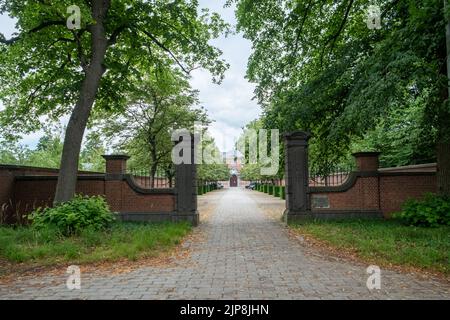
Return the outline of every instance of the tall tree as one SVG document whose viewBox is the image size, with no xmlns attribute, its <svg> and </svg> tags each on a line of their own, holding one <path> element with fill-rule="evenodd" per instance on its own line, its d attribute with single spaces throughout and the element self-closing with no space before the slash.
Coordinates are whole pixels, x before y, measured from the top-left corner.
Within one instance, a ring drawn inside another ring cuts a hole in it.
<svg viewBox="0 0 450 320">
<path fill-rule="evenodd" d="M 210 39 L 216 37 L 227 27 L 217 14 L 209 14 L 204 10 L 199 13 L 197 0 L 179 0 L 175 1 L 155 0 L 150 1 L 104 0 L 80 1 L 81 23 L 79 28 L 69 29 L 67 9 L 74 3 L 68 0 L 31 2 L 18 0 L 0 0 L 0 13 L 7 13 L 17 20 L 18 33 L 9 40 L 0 34 L 0 80 L 2 84 L 0 96 L 6 108 L 1 115 L 3 129 L 31 131 L 41 126 L 42 115 L 54 121 L 67 114 L 71 115 L 67 126 L 55 198 L 55 204 L 68 200 L 74 195 L 80 150 L 83 136 L 94 106 L 94 116 L 97 110 L 124 108 L 124 96 L 133 80 L 144 76 L 147 69 L 163 56 L 168 56 L 186 73 L 197 67 L 203 67 L 211 71 L 215 79 L 219 82 L 227 66 L 220 58 L 221 51 L 207 43 Z"/>
<path fill-rule="evenodd" d="M 427 136 L 434 142 L 438 168 L 438 188 L 441 193 L 450 195 L 450 112 L 448 100 L 448 80 L 446 66 L 447 53 L 445 34 L 449 13 L 442 0 L 405 1 L 385 0 L 378 2 L 381 15 L 381 28 L 368 29 L 367 10 L 373 1 L 365 0 L 323 1 L 301 0 L 281 2 L 276 0 L 255 1 L 247 0 L 237 0 L 238 27 L 253 43 L 254 51 L 250 58 L 247 76 L 257 83 L 256 94 L 264 108 L 265 125 L 279 128 L 285 131 L 301 128 L 312 132 L 316 157 L 313 162 L 324 168 L 346 156 L 353 141 L 376 127 L 380 119 L 387 118 L 394 112 L 408 110 L 412 104 L 421 103 L 423 112 L 418 115 L 423 131 L 432 132 Z"/>
<path fill-rule="evenodd" d="M 243 168 L 241 174 L 246 177 L 242 179 L 255 180 L 271 180 L 282 179 L 284 175 L 284 149 L 283 144 L 280 144 L 278 161 L 278 171 L 274 174 L 269 175 L 265 174 L 261 174 L 265 171 L 264 169 L 273 165 L 270 160 L 270 156 L 265 159 L 260 153 L 260 146 L 261 142 L 259 134 L 261 129 L 264 129 L 263 119 L 259 118 L 248 123 L 244 128 L 236 143 L 236 148 L 243 156 Z M 271 148 L 271 140 L 266 138 L 268 150 L 266 151 L 267 157 L 269 155 Z M 256 141 L 252 141 L 250 132 L 252 132 Z M 252 144 L 254 148 L 252 153 L 249 151 Z"/>
<path fill-rule="evenodd" d="M 170 157 L 173 145 L 171 135 L 173 130 L 184 128 L 193 130 L 194 122 L 198 121 L 205 124 L 209 123 L 205 110 L 198 106 L 198 92 L 191 89 L 186 77 L 182 74 L 168 69 L 158 69 L 153 72 L 149 72 L 145 80 L 137 84 L 128 98 L 127 108 L 122 112 L 110 117 L 106 120 L 99 121 L 98 126 L 105 135 L 113 142 L 115 141 L 116 147 L 124 150 L 132 156 L 131 164 L 135 169 L 147 167 L 150 173 L 152 186 L 158 169 L 164 169 L 167 174 L 172 162 Z"/>
<path fill-rule="evenodd" d="M 17 143 L 17 141 L 0 139 L 0 164 L 6 164 L 23 165 L 27 164 L 28 156 L 29 158 L 30 151 L 28 147 Z"/>
<path fill-rule="evenodd" d="M 228 180 L 230 176 L 230 170 L 222 158 L 221 153 L 215 142 L 214 138 L 209 135 L 209 134 L 206 128 L 202 135 L 202 149 L 197 151 L 202 153 L 203 163 L 198 165 L 197 175 L 199 180 L 212 181 L 221 181 Z"/>
<path fill-rule="evenodd" d="M 16 141 L 7 140 L 0 144 L 0 164 L 13 164 L 49 168 L 58 168 L 61 158 L 63 145 L 61 132 L 47 130 L 39 140 L 35 148 L 33 149 Z M 104 154 L 103 143 L 96 137 L 88 137 L 87 141 L 82 149 L 79 166 L 80 170 L 91 170 L 103 172 L 105 168 L 104 159 L 100 156 Z"/>
</svg>

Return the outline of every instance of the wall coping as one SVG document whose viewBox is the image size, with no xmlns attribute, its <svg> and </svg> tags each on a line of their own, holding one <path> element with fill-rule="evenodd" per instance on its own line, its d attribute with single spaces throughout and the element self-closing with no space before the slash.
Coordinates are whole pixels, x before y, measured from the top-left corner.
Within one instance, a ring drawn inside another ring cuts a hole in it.
<svg viewBox="0 0 450 320">
<path fill-rule="evenodd" d="M 106 160 L 127 160 L 131 157 L 130 156 L 123 154 L 115 154 L 111 155 L 102 155 L 102 157 Z"/>
<path fill-rule="evenodd" d="M 402 171 L 395 172 L 391 172 L 387 171 L 389 172 L 379 172 L 379 175 L 382 176 L 435 176 L 437 172 L 429 171 L 430 172 L 422 171 L 423 172 L 419 171 L 418 172 L 412 171 L 406 171 L 402 172 Z"/>
<path fill-rule="evenodd" d="M 378 156 L 382 153 L 381 152 L 373 151 L 369 151 L 365 152 L 356 152 L 351 154 L 355 157 L 360 157 L 369 156 L 371 157 Z"/>
<path fill-rule="evenodd" d="M 401 171 L 406 172 L 406 170 L 412 170 L 430 168 L 435 170 L 433 171 L 426 171 L 429 172 L 435 172 L 435 171 L 437 167 L 437 163 L 427 163 L 425 164 L 410 165 L 394 167 L 379 168 L 380 173 L 381 172 L 398 172 L 396 171 L 403 172 Z M 411 172 L 422 172 L 420 171 L 408 171 Z"/>
<path fill-rule="evenodd" d="M 311 136 L 311 134 L 307 132 L 301 131 L 294 131 L 290 132 L 287 132 L 283 134 L 283 137 L 288 140 L 308 140 Z"/>
<path fill-rule="evenodd" d="M 125 174 L 122 179 L 126 181 L 130 188 L 136 192 L 142 194 L 174 194 L 176 193 L 175 188 L 157 188 L 149 189 L 143 188 L 136 184 L 131 174 Z"/>
<path fill-rule="evenodd" d="M 131 175 L 128 174 L 124 175 L 119 175 L 114 179 L 108 181 L 126 181 L 130 188 L 137 193 L 142 194 L 176 194 L 175 188 L 157 188 L 149 189 L 143 188 L 137 185 L 134 181 Z M 57 176 L 35 175 L 28 175 L 26 176 L 16 176 L 15 179 L 19 181 L 46 181 L 57 180 L 58 178 Z M 78 175 L 78 180 L 93 180 L 106 181 L 108 180 L 108 176 L 104 174 L 100 175 Z"/>
<path fill-rule="evenodd" d="M 378 177 L 379 173 L 376 171 L 352 171 L 347 179 L 344 183 L 338 186 L 324 186 L 308 187 L 307 192 L 308 193 L 313 193 L 334 192 L 343 192 L 348 190 L 353 187 L 356 183 L 357 179 L 361 177 Z"/>
<path fill-rule="evenodd" d="M 30 170 L 42 170 L 52 172 L 59 173 L 59 168 L 38 167 L 34 166 L 15 165 L 11 164 L 0 164 L 0 171 L 1 169 L 14 170 L 19 170 L 23 169 Z M 77 172 L 80 174 L 94 174 L 92 175 L 99 174 L 103 174 L 105 173 L 101 172 L 80 170 Z"/>
<path fill-rule="evenodd" d="M 342 184 L 338 186 L 324 186 L 308 187 L 307 192 L 308 194 L 313 193 L 341 192 L 347 191 L 354 186 L 358 178 L 371 177 L 381 177 L 404 176 L 435 176 L 437 172 L 413 172 L 415 171 L 407 172 L 391 172 L 369 171 L 352 171 L 349 175 L 348 179 Z"/>
<path fill-rule="evenodd" d="M 58 176 L 38 175 L 27 175 L 25 176 L 15 176 L 15 180 L 24 181 L 34 181 L 43 180 L 41 181 L 48 180 L 57 180 Z M 105 175 L 103 174 L 101 175 L 78 175 L 77 179 L 80 180 L 105 180 Z"/>
</svg>

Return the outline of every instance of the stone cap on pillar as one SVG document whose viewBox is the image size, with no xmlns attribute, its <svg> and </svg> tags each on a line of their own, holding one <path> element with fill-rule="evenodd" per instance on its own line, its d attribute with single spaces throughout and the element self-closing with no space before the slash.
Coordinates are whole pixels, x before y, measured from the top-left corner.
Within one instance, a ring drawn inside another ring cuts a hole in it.
<svg viewBox="0 0 450 320">
<path fill-rule="evenodd" d="M 292 144 L 299 145 L 307 144 L 307 142 L 311 136 L 311 134 L 307 132 L 301 131 L 295 131 L 291 132 L 288 132 L 283 134 L 283 135 L 285 141 L 288 145 Z"/>
<path fill-rule="evenodd" d="M 356 163 L 358 172 L 359 171 L 377 171 L 379 167 L 379 158 L 380 152 L 357 152 L 352 154 L 355 158 Z"/>
<path fill-rule="evenodd" d="M 130 156 L 123 154 L 117 154 L 115 155 L 102 155 L 102 156 L 106 161 L 106 173 L 109 174 L 125 174 L 126 172 L 126 163 Z"/>
</svg>

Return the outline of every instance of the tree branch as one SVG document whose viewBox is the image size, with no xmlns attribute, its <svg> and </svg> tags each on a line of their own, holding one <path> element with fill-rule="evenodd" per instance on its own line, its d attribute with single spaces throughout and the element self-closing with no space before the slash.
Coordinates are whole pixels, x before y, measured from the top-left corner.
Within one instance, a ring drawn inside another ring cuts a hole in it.
<svg viewBox="0 0 450 320">
<path fill-rule="evenodd" d="M 120 25 L 117 29 L 116 28 L 113 32 L 110 37 L 108 41 L 108 46 L 110 46 L 116 43 L 117 39 L 121 32 L 128 28 L 129 26 L 126 24 L 122 24 L 124 25 Z"/>
<path fill-rule="evenodd" d="M 50 80 L 46 82 L 41 82 L 30 94 L 27 99 L 27 106 L 30 106 L 33 102 L 35 99 L 38 92 L 43 88 L 43 89 L 40 93 L 44 92 L 50 85 L 53 82 Z M 68 55 L 67 60 L 64 61 L 58 69 L 55 75 L 55 76 L 60 73 L 59 72 L 63 70 L 70 61 L 70 55 Z"/>
<path fill-rule="evenodd" d="M 10 45 L 14 43 L 18 40 L 21 38 L 19 37 L 14 37 L 10 39 L 5 39 L 5 38 L 3 34 L 0 34 L 0 43 L 8 45 Z"/>
<path fill-rule="evenodd" d="M 87 29 L 83 29 L 77 32 L 76 33 L 73 29 L 72 32 L 74 36 L 77 47 L 77 55 L 80 61 L 80 64 L 82 68 L 86 73 L 87 69 L 87 65 L 88 67 L 87 59 L 83 51 L 83 48 L 81 42 L 81 37 L 84 32 L 88 30 Z"/>
<path fill-rule="evenodd" d="M 33 28 L 26 32 L 24 32 L 28 34 L 35 33 L 45 28 L 52 26 L 61 25 L 65 25 L 66 23 L 65 21 L 61 21 L 57 20 L 59 21 L 47 21 L 42 23 L 36 27 Z M 10 39 L 5 39 L 5 38 L 2 33 L 1 35 L 0 33 L 0 43 L 2 43 L 8 45 L 14 44 L 16 42 L 21 38 L 21 35 L 14 37 Z"/>
<path fill-rule="evenodd" d="M 42 23 L 38 26 L 30 30 L 28 33 L 33 33 L 41 30 L 45 28 L 50 26 L 61 25 L 66 26 L 66 21 L 62 21 L 58 20 L 59 21 L 47 21 Z"/>
<path fill-rule="evenodd" d="M 308 3 L 308 4 L 303 15 L 300 26 L 297 30 L 296 38 L 294 47 L 294 51 L 293 53 L 295 56 L 298 50 L 298 45 L 303 28 L 308 16 L 310 10 L 314 1 L 310 0 Z"/>
<path fill-rule="evenodd" d="M 323 60 L 324 54 L 328 44 L 332 41 L 330 48 L 330 53 L 331 53 L 334 47 L 336 41 L 340 35 L 347 21 L 350 10 L 353 4 L 354 0 L 350 0 L 346 8 L 346 10 L 343 18 L 336 33 L 329 38 L 324 45 L 323 48 L 320 61 L 321 66 L 323 64 Z"/>
<path fill-rule="evenodd" d="M 168 53 L 175 61 L 182 70 L 187 74 L 191 73 L 186 69 L 172 52 L 171 50 L 166 47 L 154 36 L 149 32 L 145 30 L 142 30 L 142 32 L 146 35 L 159 47 Z"/>
<path fill-rule="evenodd" d="M 49 47 L 52 47 L 55 43 L 60 42 L 70 42 L 74 43 L 77 42 L 73 39 L 65 38 L 57 38 L 56 40 L 49 45 Z"/>
</svg>

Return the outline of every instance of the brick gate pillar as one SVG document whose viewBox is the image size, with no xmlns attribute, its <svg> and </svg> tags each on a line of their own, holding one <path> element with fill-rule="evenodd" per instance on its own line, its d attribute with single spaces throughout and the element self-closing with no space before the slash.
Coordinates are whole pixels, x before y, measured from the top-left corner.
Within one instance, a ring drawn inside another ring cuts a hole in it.
<svg viewBox="0 0 450 320">
<path fill-rule="evenodd" d="M 354 156 L 357 168 L 358 171 L 365 172 L 377 172 L 379 168 L 379 158 L 380 152 L 357 152 L 352 154 Z"/>
<path fill-rule="evenodd" d="M 297 130 L 296 132 L 287 133 L 284 135 L 285 149 L 285 172 L 286 194 L 286 208 L 284 214 L 284 221 L 286 222 L 307 217 L 310 212 L 310 206 L 307 193 L 308 189 L 308 140 L 311 134 Z"/>
<path fill-rule="evenodd" d="M 190 149 L 190 163 L 182 163 L 175 166 L 175 184 L 176 206 L 175 213 L 173 216 L 173 221 L 190 221 L 195 227 L 199 222 L 199 214 L 197 208 L 197 175 L 196 164 L 194 163 L 196 148 L 195 149 L 196 139 L 194 139 L 194 135 L 191 134 Z M 183 137 L 174 143 L 176 144 L 182 142 Z"/>
<path fill-rule="evenodd" d="M 361 176 L 359 178 L 360 184 L 359 188 L 360 192 L 359 199 L 361 208 L 367 210 L 381 210 L 380 187 L 380 181 L 378 169 L 379 169 L 379 158 L 380 152 L 358 152 L 353 154 L 356 163 L 357 169 Z"/>
<path fill-rule="evenodd" d="M 108 203 L 112 211 L 120 212 L 122 209 L 122 177 L 126 174 L 127 164 L 126 166 L 127 161 L 130 157 L 127 155 L 102 155 L 106 162 L 105 189 L 105 196 Z"/>
<path fill-rule="evenodd" d="M 106 162 L 105 167 L 106 165 L 106 174 L 109 175 L 119 175 L 126 174 L 126 166 L 127 160 L 131 157 L 127 155 L 103 155 L 102 157 L 104 158 Z"/>
</svg>

